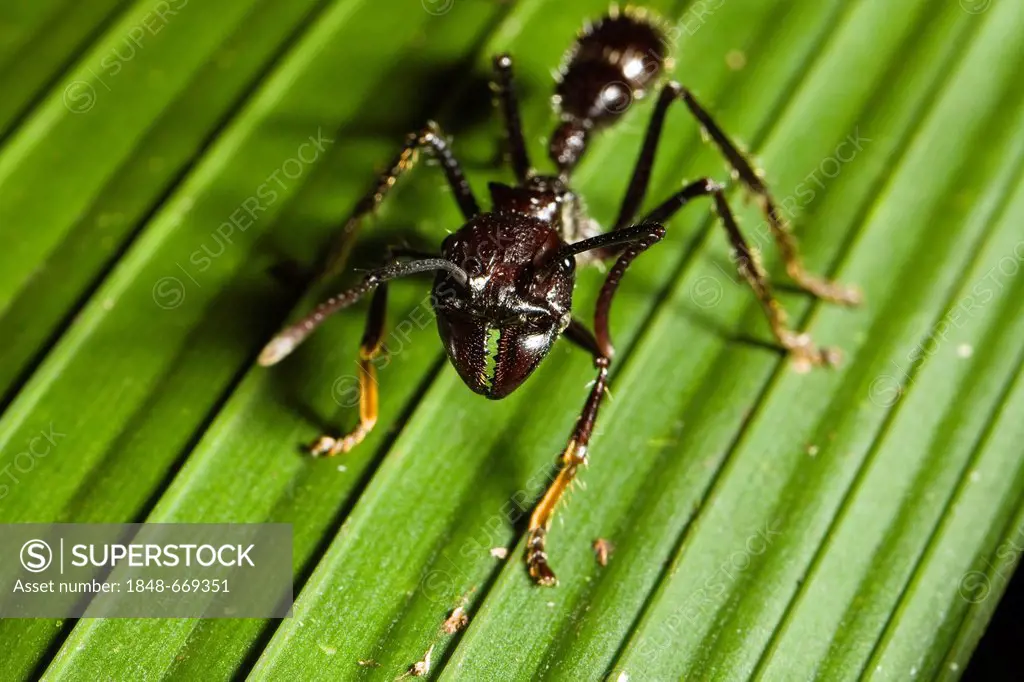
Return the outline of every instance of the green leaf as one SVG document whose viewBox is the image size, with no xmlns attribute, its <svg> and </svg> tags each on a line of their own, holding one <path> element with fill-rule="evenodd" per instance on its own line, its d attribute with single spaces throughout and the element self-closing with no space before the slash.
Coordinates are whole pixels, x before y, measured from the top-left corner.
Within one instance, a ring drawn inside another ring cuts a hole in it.
<svg viewBox="0 0 1024 682">
<path fill-rule="evenodd" d="M 423 278 L 391 286 L 378 427 L 354 452 L 318 461 L 301 452 L 320 432 L 350 425 L 363 304 L 332 320 L 278 368 L 257 368 L 253 359 L 275 329 L 354 277 L 312 285 L 314 270 L 346 216 L 406 133 L 435 116 L 450 134 L 482 204 L 487 181 L 511 177 L 496 165 L 500 127 L 483 86 L 496 51 L 514 55 L 530 154 L 540 166 L 553 122 L 551 73 L 582 23 L 607 11 L 606 0 L 402 1 L 393 8 L 363 0 L 66 3 L 50 0 L 0 11 L 0 329 L 4 331 L 0 384 L 1 522 L 284 522 L 294 525 L 295 616 L 282 620 L 0 620 L 5 679 L 395 679 L 430 652 L 430 677 L 450 679 L 837 679 L 957 676 L 962 673 L 1018 559 L 1024 474 L 1019 455 L 1024 325 L 1024 136 L 1018 70 L 1024 56 L 1024 9 L 1014 2 L 649 1 L 676 40 L 675 73 L 757 159 L 801 242 L 808 268 L 861 286 L 867 303 L 855 310 L 823 305 L 780 285 L 780 298 L 796 327 L 845 352 L 840 368 L 801 374 L 772 346 L 762 312 L 735 272 L 720 222 L 703 202 L 672 220 L 667 239 L 634 263 L 615 298 L 612 394 L 601 409 L 587 467 L 549 534 L 549 555 L 561 582 L 554 590 L 532 586 L 522 563 L 525 523 L 579 412 L 594 370 L 585 354 L 561 342 L 529 383 L 504 401 L 485 401 L 467 390 L 442 355 Z M 422 163 L 350 241 L 349 271 L 378 261 L 387 243 L 436 244 L 463 222 L 438 172 Z M 617 212 L 651 112 L 645 100 L 596 141 L 573 179 L 594 216 L 607 225 Z M 681 106 L 670 112 L 648 200 L 652 206 L 689 178 L 730 176 Z M 757 209 L 732 189 L 742 226 L 781 282 L 780 261 Z M 573 309 L 589 321 L 603 272 L 581 271 Z M 274 178 L 274 196 L 245 228 L 229 223 Z M 306 142 L 318 144 L 316 158 L 280 183 L 282 170 Z M 46 456 L 16 459 L 35 434 L 59 433 Z M 466 630 L 447 634 L 441 624 L 460 605 L 470 617 Z M 590 545 L 601 537 L 615 546 L 607 566 L 599 566 Z M 158 32 L 138 30 L 171 5 Z"/>
</svg>

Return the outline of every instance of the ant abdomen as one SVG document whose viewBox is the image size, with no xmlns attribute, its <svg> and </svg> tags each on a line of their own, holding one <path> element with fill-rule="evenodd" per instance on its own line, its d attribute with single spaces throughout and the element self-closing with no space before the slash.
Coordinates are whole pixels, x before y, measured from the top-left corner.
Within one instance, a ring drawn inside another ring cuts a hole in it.
<svg viewBox="0 0 1024 682">
<path fill-rule="evenodd" d="M 549 147 L 551 157 L 562 171 L 570 170 L 583 154 L 589 133 L 612 124 L 622 116 L 635 99 L 642 98 L 664 70 L 667 52 L 667 42 L 661 31 L 643 14 L 637 11 L 612 13 L 585 29 L 565 57 L 553 101 L 561 113 L 562 121 L 552 136 Z"/>
</svg>

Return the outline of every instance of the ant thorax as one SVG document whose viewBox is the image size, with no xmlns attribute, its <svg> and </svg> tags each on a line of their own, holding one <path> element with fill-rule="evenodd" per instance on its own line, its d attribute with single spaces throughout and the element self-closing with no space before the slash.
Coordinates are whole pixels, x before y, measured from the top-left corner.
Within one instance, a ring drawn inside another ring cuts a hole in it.
<svg viewBox="0 0 1024 682">
<path fill-rule="evenodd" d="M 561 205 L 560 236 L 565 243 L 575 243 L 602 233 L 603 229 L 599 223 L 589 215 L 582 197 L 568 190 Z M 587 251 L 576 255 L 577 264 L 581 266 L 592 263 L 599 259 L 600 253 Z"/>
<path fill-rule="evenodd" d="M 557 233 L 563 243 L 570 244 L 600 234 L 602 230 L 600 224 L 589 216 L 582 198 L 570 189 L 563 179 L 552 175 L 534 175 L 523 186 L 511 186 L 491 182 L 490 187 L 494 211 L 514 212 L 540 219 L 550 224 Z M 593 261 L 591 254 L 579 254 L 576 261 L 581 265 Z"/>
</svg>

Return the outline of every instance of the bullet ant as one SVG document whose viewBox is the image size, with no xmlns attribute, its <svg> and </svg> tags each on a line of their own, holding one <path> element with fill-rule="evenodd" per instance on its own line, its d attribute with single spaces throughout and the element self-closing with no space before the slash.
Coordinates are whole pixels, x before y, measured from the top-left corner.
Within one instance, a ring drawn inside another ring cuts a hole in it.
<svg viewBox="0 0 1024 682">
<path fill-rule="evenodd" d="M 529 163 L 514 85 L 512 58 L 505 53 L 494 58 L 496 98 L 503 115 L 516 185 L 489 184 L 492 209 L 483 213 L 440 127 L 432 122 L 410 136 L 389 169 L 379 177 L 375 188 L 360 201 L 345 227 L 348 232 L 379 205 L 398 178 L 413 166 L 419 149 L 429 149 L 438 160 L 467 223 L 443 241 L 440 256 L 405 252 L 365 276 L 361 283 L 324 301 L 303 319 L 284 330 L 263 349 L 259 362 L 268 366 L 280 361 L 331 315 L 373 292 L 360 352 L 360 420 L 354 431 L 341 437 L 323 436 L 312 446 L 313 455 L 333 455 L 350 450 L 371 431 L 377 419 L 377 386 L 373 359 L 382 353 L 388 280 L 429 271 L 435 272 L 432 298 L 439 334 L 451 363 L 469 389 L 494 400 L 505 397 L 525 382 L 561 335 L 591 354 L 598 374 L 560 460 L 558 473 L 532 513 L 525 556 L 530 576 L 542 586 L 558 582 L 547 560 L 545 540 L 556 505 L 586 460 L 588 444 L 608 382 L 613 351 L 608 314 L 622 276 L 635 258 L 665 236 L 665 224 L 688 203 L 703 196 L 712 200 L 734 250 L 737 267 L 763 307 L 776 340 L 801 368 L 838 363 L 838 351 L 815 346 L 807 334 L 792 331 L 762 268 L 739 229 L 721 185 L 707 177 L 688 184 L 636 221 L 646 190 L 667 111 L 673 102 L 682 102 L 729 163 L 740 183 L 756 197 L 783 257 L 787 273 L 798 287 L 822 299 L 848 305 L 859 303 L 859 292 L 805 272 L 796 246 L 762 178 L 687 88 L 673 81 L 662 86 L 619 213 L 610 230 L 602 232 L 570 185 L 571 175 L 595 134 L 619 121 L 629 104 L 647 94 L 665 70 L 668 46 L 664 35 L 642 10 L 614 11 L 584 30 L 566 56 L 553 100 L 561 119 L 550 139 L 549 155 L 558 173 L 539 175 Z M 615 259 L 598 294 L 593 331 L 571 314 L 576 265 Z"/>
</svg>

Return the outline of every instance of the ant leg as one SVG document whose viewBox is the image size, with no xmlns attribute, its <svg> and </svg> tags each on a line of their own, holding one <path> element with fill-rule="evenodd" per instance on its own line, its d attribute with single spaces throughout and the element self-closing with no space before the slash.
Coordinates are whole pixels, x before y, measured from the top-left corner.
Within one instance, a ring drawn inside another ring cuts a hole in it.
<svg viewBox="0 0 1024 682">
<path fill-rule="evenodd" d="M 787 327 L 785 313 L 774 298 L 765 274 L 740 232 L 720 186 L 708 179 L 702 179 L 683 188 L 653 211 L 638 225 L 601 235 L 564 247 L 559 251 L 559 257 L 626 244 L 607 276 L 597 299 L 594 334 L 574 319 L 565 331 L 566 337 L 591 352 L 598 375 L 566 447 L 561 454 L 558 473 L 531 515 L 526 546 L 526 561 L 530 577 L 541 586 L 557 585 L 557 579 L 547 560 L 546 537 L 556 506 L 574 479 L 581 465 L 587 464 L 587 449 L 599 408 L 608 383 L 608 371 L 614 351 L 609 326 L 611 304 L 625 271 L 637 256 L 664 237 L 665 229 L 662 224 L 694 198 L 711 195 L 735 250 L 739 270 L 751 286 L 765 310 L 777 340 L 793 355 L 801 368 L 838 362 L 838 353 L 832 350 L 814 348 L 807 334 L 797 334 Z"/>
<path fill-rule="evenodd" d="M 373 189 L 359 201 L 345 224 L 337 243 L 331 250 L 325 270 L 328 275 L 334 274 L 341 264 L 347 251 L 345 237 L 357 228 L 364 217 L 376 210 L 399 177 L 415 165 L 418 149 L 429 147 L 439 162 L 462 213 L 467 220 L 479 214 L 479 207 L 470 187 L 441 129 L 436 122 L 430 121 L 419 131 L 408 135 L 401 150 L 389 166 L 387 170 L 379 175 Z"/>
<path fill-rule="evenodd" d="M 444 270 L 462 286 L 466 285 L 468 278 L 464 270 L 451 261 L 441 258 L 425 258 L 408 262 L 395 262 L 367 273 L 361 283 L 330 298 L 315 307 L 311 313 L 278 333 L 263 349 L 258 359 L 259 365 L 268 366 L 275 364 L 288 355 L 331 315 L 352 305 L 368 293 L 387 281 L 408 275 L 439 270 Z"/>
<path fill-rule="evenodd" d="M 375 426 L 378 414 L 378 384 L 374 360 L 382 353 L 386 314 L 387 284 L 382 282 L 376 289 L 370 305 L 359 353 L 359 421 L 356 427 L 346 435 L 337 438 L 327 435 L 321 436 L 309 450 L 313 456 L 331 456 L 347 452 L 362 441 Z"/>
<path fill-rule="evenodd" d="M 494 86 L 506 126 L 511 162 L 516 176 L 520 184 L 524 184 L 533 174 L 525 143 L 519 111 L 518 101 L 514 86 L 512 58 L 507 54 L 500 54 L 495 56 L 493 62 L 496 75 Z"/>
<path fill-rule="evenodd" d="M 321 436 L 309 450 L 315 456 L 332 456 L 347 452 L 364 440 L 376 424 L 378 413 L 378 385 L 375 359 L 380 356 L 384 349 L 383 338 L 386 320 L 387 290 L 386 281 L 377 286 L 371 301 L 359 354 L 359 421 L 356 427 L 347 434 L 339 438 L 326 435 Z M 427 254 L 402 246 L 388 248 L 389 259 L 399 257 L 432 258 L 432 254 Z"/>
<path fill-rule="evenodd" d="M 800 288 L 820 298 L 847 305 L 856 305 L 862 300 L 859 290 L 838 284 L 808 273 L 804 267 L 795 240 L 788 230 L 766 185 L 744 156 L 695 98 L 691 92 L 677 83 L 671 81 L 662 89 L 645 136 L 644 142 L 618 216 L 612 229 L 623 229 L 633 220 L 646 193 L 667 110 L 673 101 L 680 99 L 684 102 L 710 138 L 714 141 L 742 183 L 757 196 L 773 237 L 780 249 L 788 274 Z"/>
<path fill-rule="evenodd" d="M 348 451 L 363 440 L 376 424 L 378 412 L 378 397 L 375 359 L 382 353 L 387 295 L 387 281 L 407 275 L 431 271 L 444 270 L 464 287 L 467 281 L 466 273 L 455 264 L 445 259 L 429 257 L 409 262 L 393 262 L 366 275 L 361 283 L 328 299 L 319 305 L 307 316 L 283 330 L 268 343 L 257 360 L 263 366 L 274 365 L 289 354 L 332 314 L 350 306 L 370 292 L 374 291 L 361 344 L 359 361 L 360 375 L 359 423 L 354 430 L 342 437 L 321 436 L 311 448 L 313 456 L 326 455 L 331 456 Z"/>
<path fill-rule="evenodd" d="M 782 347 L 792 354 L 798 370 L 805 371 L 811 366 L 825 365 L 836 366 L 841 356 L 836 349 L 815 347 L 808 333 L 796 333 L 789 327 L 786 313 L 775 298 L 766 274 L 757 257 L 751 249 L 742 234 L 724 195 L 723 187 L 706 178 L 685 187 L 645 216 L 643 222 L 665 223 L 694 197 L 711 195 L 727 233 L 734 252 L 738 271 L 746 280 L 761 304 L 769 321 L 773 334 Z"/>
<path fill-rule="evenodd" d="M 845 305 L 858 305 L 862 299 L 862 293 L 854 287 L 848 287 L 807 272 L 800 256 L 795 240 L 789 231 L 766 185 L 758 173 L 688 89 L 672 82 L 668 87 L 675 89 L 707 135 L 712 139 L 746 188 L 756 195 L 761 208 L 766 217 L 771 232 L 782 254 L 787 273 L 800 288 L 822 299 Z"/>
<path fill-rule="evenodd" d="M 696 197 L 712 196 L 734 251 L 738 270 L 753 290 L 766 313 L 773 333 L 780 345 L 793 355 L 798 370 L 804 371 L 813 365 L 836 365 L 840 355 L 835 349 L 814 347 L 808 334 L 798 333 L 789 328 L 786 313 L 774 297 L 766 274 L 759 261 L 741 233 L 724 195 L 722 187 L 709 179 L 705 178 L 685 186 L 645 216 L 639 225 L 610 232 L 563 247 L 553 261 L 562 257 L 619 244 L 627 244 L 650 233 L 652 229 L 666 223 L 680 210 Z M 607 320 L 601 318 L 602 309 L 599 305 L 596 326 L 607 330 Z M 621 261 L 630 251 L 628 246 L 615 267 L 619 267 Z"/>
<path fill-rule="evenodd" d="M 663 226 L 656 224 L 644 224 L 627 229 L 617 234 L 609 233 L 586 240 L 595 249 L 628 240 L 628 244 L 608 274 L 597 299 L 595 319 L 595 333 L 591 332 L 574 318 L 564 332 L 567 338 L 592 354 L 597 376 L 565 449 L 560 456 L 560 469 L 531 515 L 526 548 L 526 563 L 531 578 L 540 585 L 551 586 L 557 584 L 557 579 L 547 560 L 546 537 L 557 504 L 574 479 L 580 467 L 587 464 L 587 449 L 601 402 L 606 392 L 610 364 L 614 352 L 608 327 L 609 311 L 616 291 L 624 273 L 630 264 L 638 255 L 663 238 L 665 231 Z"/>
<path fill-rule="evenodd" d="M 546 547 L 546 536 L 559 501 L 574 479 L 580 466 L 587 464 L 587 447 L 607 384 L 610 357 L 603 354 L 594 335 L 574 318 L 565 332 L 565 336 L 592 354 L 598 374 L 565 449 L 559 457 L 560 466 L 557 475 L 535 507 L 530 519 L 526 549 L 526 561 L 529 574 L 536 583 L 543 586 L 557 585 L 557 579 L 547 560 Z"/>
<path fill-rule="evenodd" d="M 627 226 L 633 221 L 647 191 L 659 141 L 667 111 L 672 102 L 679 96 L 679 87 L 673 83 L 668 83 L 662 90 L 656 103 L 653 115 L 648 125 L 643 144 L 618 216 L 611 230 L 618 230 Z"/>
</svg>

